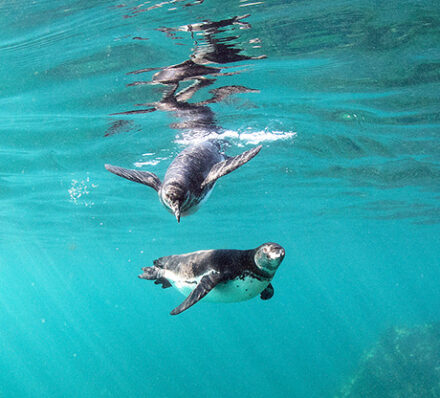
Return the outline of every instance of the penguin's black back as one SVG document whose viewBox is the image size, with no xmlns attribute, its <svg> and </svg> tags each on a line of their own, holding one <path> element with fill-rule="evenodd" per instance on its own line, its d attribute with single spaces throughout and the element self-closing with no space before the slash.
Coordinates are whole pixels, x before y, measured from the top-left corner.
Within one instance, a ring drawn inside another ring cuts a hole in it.
<svg viewBox="0 0 440 398">
<path fill-rule="evenodd" d="M 215 271 L 219 273 L 223 276 L 223 280 L 234 279 L 239 276 L 251 273 L 261 277 L 268 277 L 255 265 L 254 258 L 255 250 L 235 250 L 221 249 L 219 250 L 212 250 L 200 251 L 186 254 L 161 257 L 153 262 L 156 267 L 172 271 L 177 275 L 187 278 L 196 278 L 211 271 Z"/>
<path fill-rule="evenodd" d="M 164 184 L 173 181 L 178 181 L 182 183 L 190 190 L 195 193 L 201 190 L 201 184 L 205 179 L 214 164 L 218 163 L 224 160 L 225 156 L 220 153 L 220 146 L 216 141 L 208 140 L 191 146 L 180 152 L 170 165 L 166 173 L 164 180 Z"/>
</svg>

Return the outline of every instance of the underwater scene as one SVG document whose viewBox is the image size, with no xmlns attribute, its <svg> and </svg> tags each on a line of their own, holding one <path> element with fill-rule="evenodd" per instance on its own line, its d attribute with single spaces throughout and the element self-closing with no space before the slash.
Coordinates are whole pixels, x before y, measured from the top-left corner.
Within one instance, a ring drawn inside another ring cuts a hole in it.
<svg viewBox="0 0 440 398">
<path fill-rule="evenodd" d="M 158 397 L 440 398 L 440 2 L 428 0 L 355 1 L 155 0 L 87 0 L 33 1 L 15 0 L 0 2 L 0 365 L 0 398 Z"/>
</svg>

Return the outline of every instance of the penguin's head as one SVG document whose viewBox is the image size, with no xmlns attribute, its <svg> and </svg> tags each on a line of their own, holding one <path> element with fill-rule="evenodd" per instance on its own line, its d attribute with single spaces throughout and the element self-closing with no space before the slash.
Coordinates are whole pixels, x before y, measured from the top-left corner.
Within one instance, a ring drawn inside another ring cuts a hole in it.
<svg viewBox="0 0 440 398">
<path fill-rule="evenodd" d="M 182 209 L 182 205 L 187 201 L 188 192 L 185 188 L 176 183 L 170 183 L 163 186 L 160 193 L 160 198 L 162 202 L 167 209 L 174 214 L 179 223 Z"/>
<path fill-rule="evenodd" d="M 273 275 L 281 263 L 285 255 L 285 251 L 283 247 L 276 243 L 268 242 L 258 247 L 255 251 L 254 260 L 257 267 L 268 274 Z"/>
</svg>

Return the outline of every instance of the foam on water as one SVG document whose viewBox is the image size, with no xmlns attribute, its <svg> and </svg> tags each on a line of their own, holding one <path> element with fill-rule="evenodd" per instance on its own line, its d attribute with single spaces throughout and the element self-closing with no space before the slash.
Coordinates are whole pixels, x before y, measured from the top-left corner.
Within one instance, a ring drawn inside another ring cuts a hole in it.
<svg viewBox="0 0 440 398">
<path fill-rule="evenodd" d="M 226 140 L 240 147 L 251 144 L 253 145 L 270 142 L 288 140 L 292 140 L 296 136 L 296 132 L 270 131 L 266 130 L 256 131 L 251 131 L 249 129 L 242 132 L 230 130 L 224 130 L 221 134 L 214 132 L 197 137 L 196 138 L 192 135 L 175 138 L 174 142 L 182 146 L 186 146 L 192 144 L 202 142 L 206 140 L 215 139 Z"/>
</svg>

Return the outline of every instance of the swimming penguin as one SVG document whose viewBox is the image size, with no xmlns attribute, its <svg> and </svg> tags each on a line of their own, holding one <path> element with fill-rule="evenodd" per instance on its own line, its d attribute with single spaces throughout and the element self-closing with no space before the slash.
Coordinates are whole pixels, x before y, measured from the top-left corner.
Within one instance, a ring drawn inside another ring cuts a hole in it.
<svg viewBox="0 0 440 398">
<path fill-rule="evenodd" d="M 150 186 L 157 191 L 161 202 L 168 210 L 174 214 L 179 223 L 180 217 L 191 214 L 197 210 L 198 206 L 210 193 L 217 179 L 233 171 L 255 157 L 261 149 L 261 145 L 234 157 L 229 157 L 221 152 L 220 143 L 216 140 L 207 140 L 190 146 L 178 154 L 168 168 L 163 183 L 154 173 L 143 171 L 126 169 L 106 164 L 105 168 L 112 173 L 130 180 Z"/>
<path fill-rule="evenodd" d="M 276 243 L 265 243 L 255 249 L 247 250 L 204 250 L 186 254 L 162 257 L 154 261 L 153 266 L 142 268 L 143 274 L 138 277 L 142 279 L 154 280 L 156 284 L 162 284 L 162 288 L 174 287 L 188 297 L 179 306 L 172 310 L 171 315 L 176 315 L 184 311 L 206 296 L 205 301 L 224 302 L 236 302 L 248 300 L 260 294 L 261 299 L 266 300 L 270 299 L 274 293 L 274 289 L 271 283 L 277 269 L 285 256 L 285 249 Z"/>
</svg>

